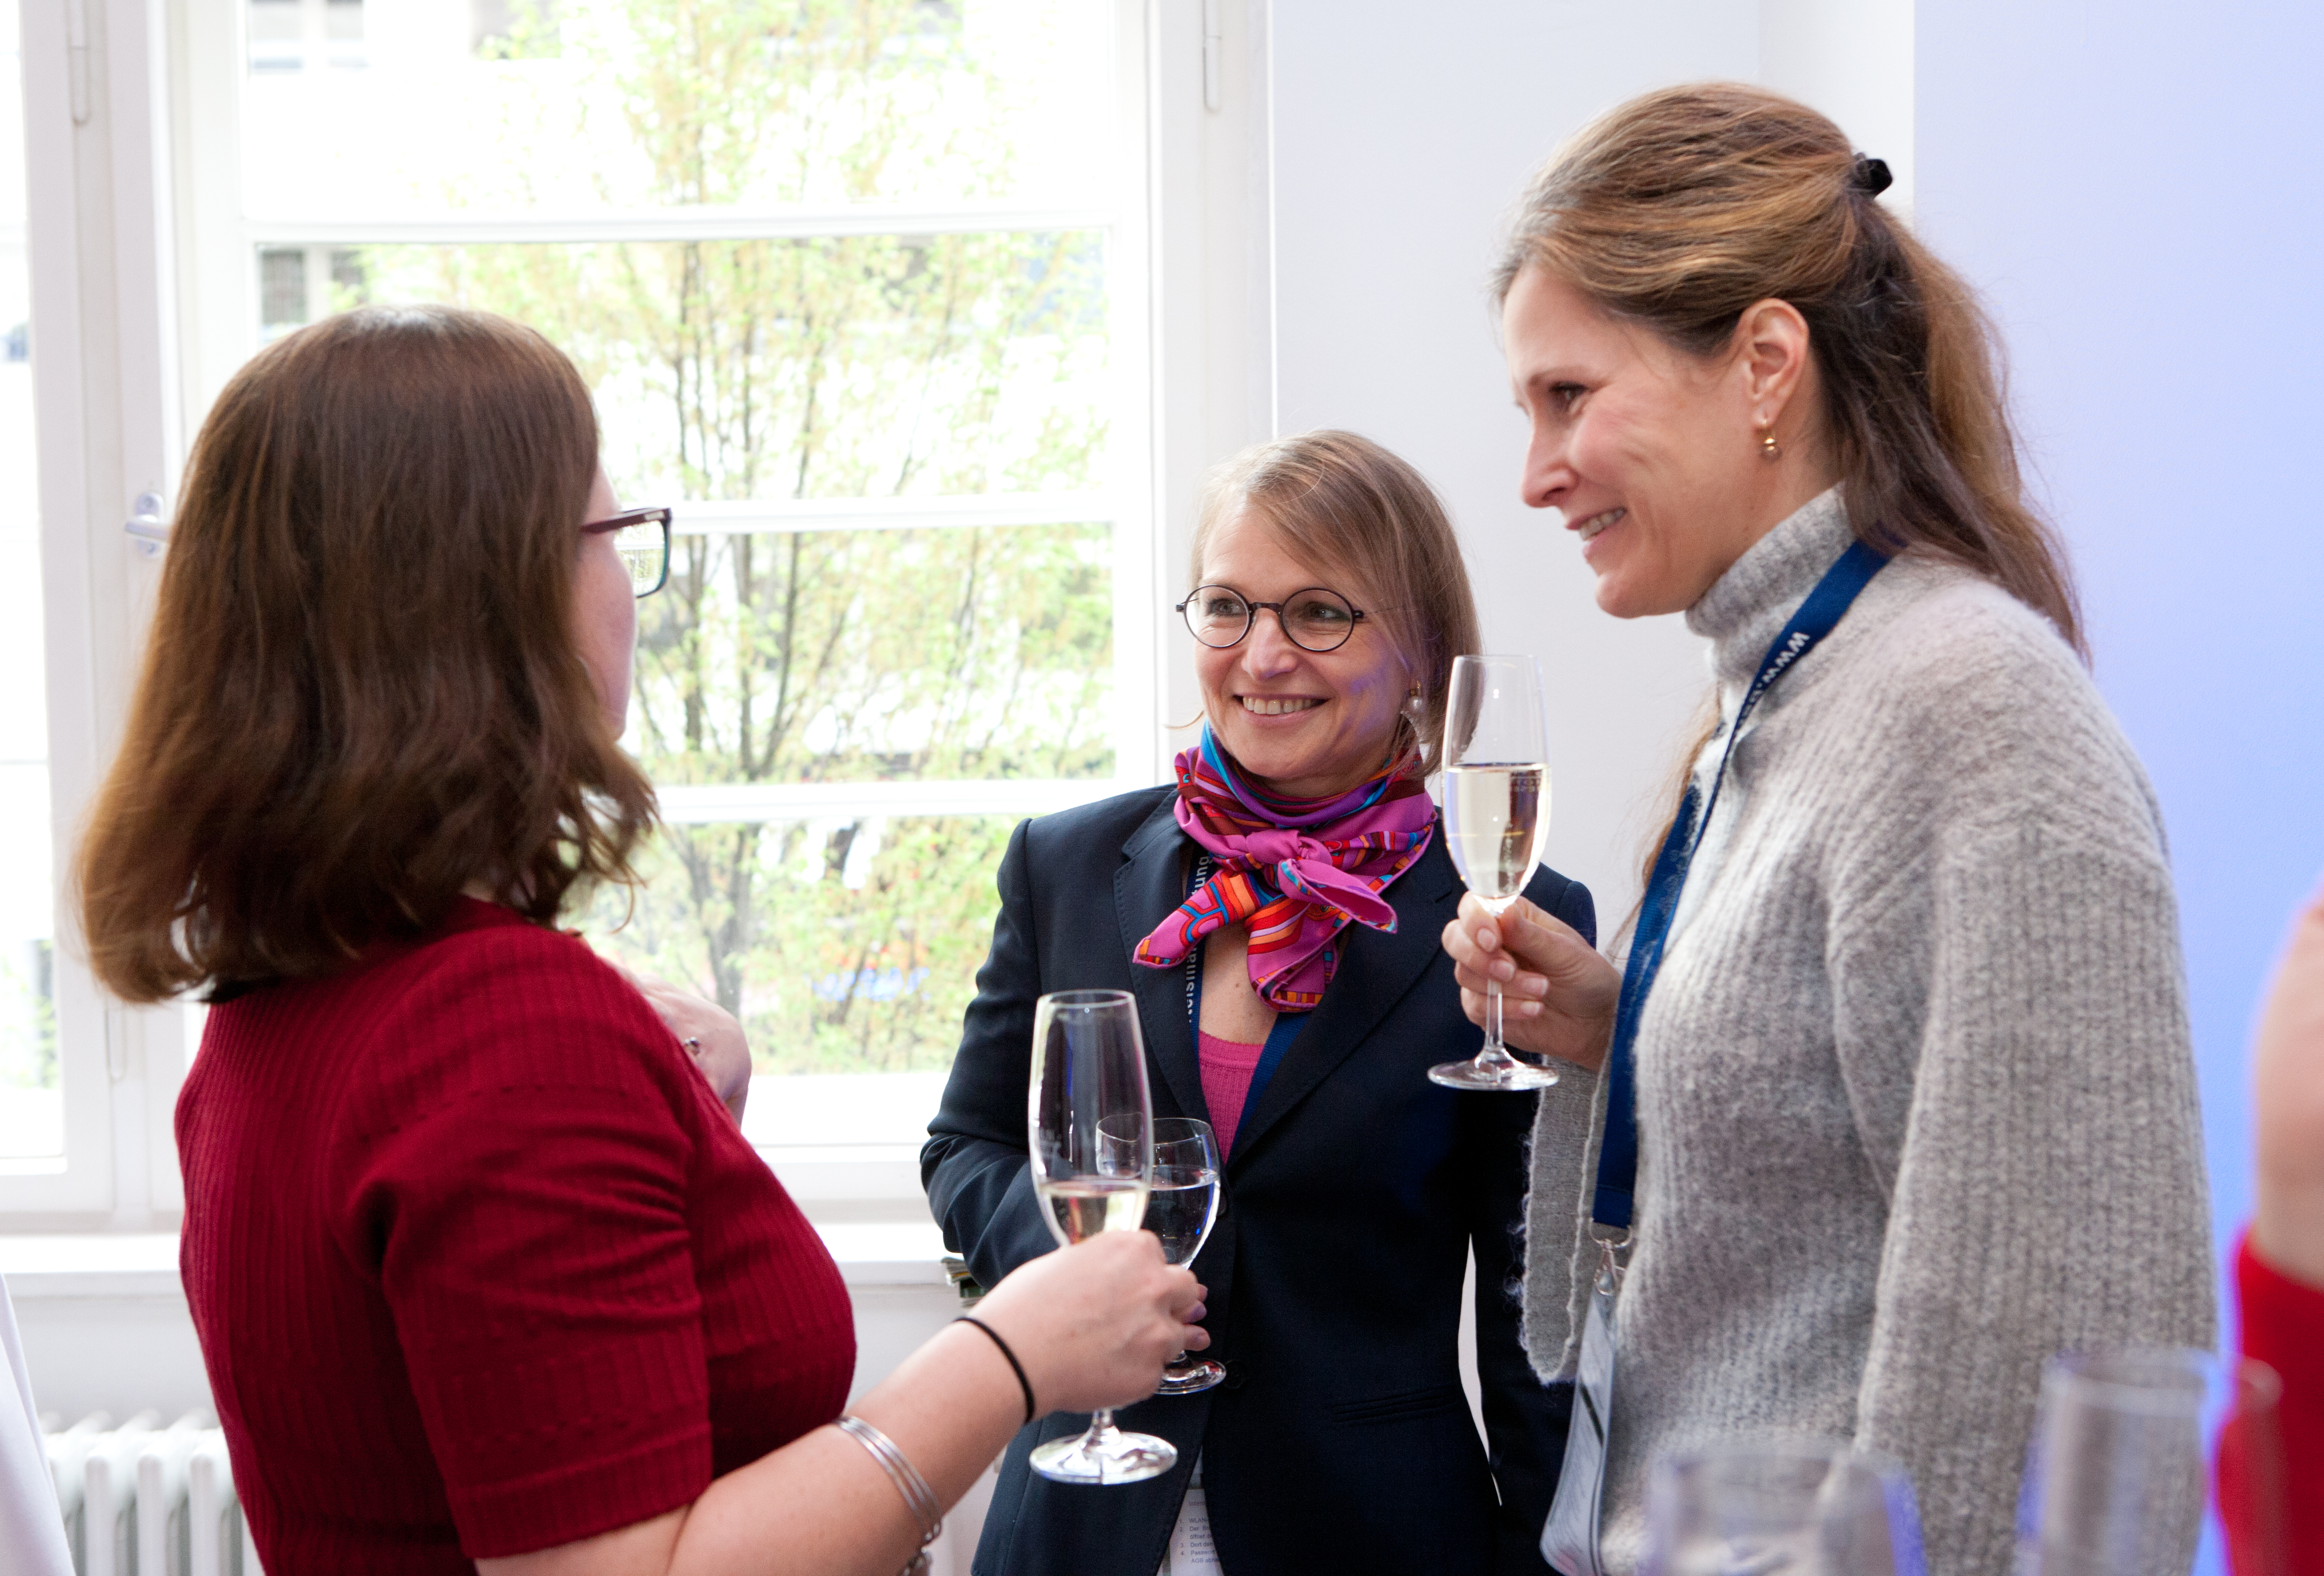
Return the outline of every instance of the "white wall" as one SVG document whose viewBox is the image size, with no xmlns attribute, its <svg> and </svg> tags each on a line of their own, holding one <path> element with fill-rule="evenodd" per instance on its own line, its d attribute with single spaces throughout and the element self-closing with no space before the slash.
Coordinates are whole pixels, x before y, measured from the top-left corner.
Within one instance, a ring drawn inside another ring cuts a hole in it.
<svg viewBox="0 0 2324 1576">
<path fill-rule="evenodd" d="M 1706 78 L 1763 79 L 1832 114 L 1865 150 L 1887 159 L 1907 190 L 1912 171 L 1911 0 L 1654 0 L 1614 6 L 1561 0 L 1480 0 L 1423 10 L 1392 0 L 1274 0 L 1272 68 L 1276 423 L 1278 433 L 1336 425 L 1365 433 L 1411 460 L 1440 489 L 1466 542 L 1488 649 L 1537 654 L 1551 690 L 1555 803 L 1546 860 L 1597 894 L 1602 928 L 1609 931 L 1633 903 L 1648 811 L 1707 685 L 1699 646 L 1675 617 L 1623 623 L 1595 609 L 1590 574 L 1554 516 L 1525 509 L 1516 490 L 1525 429 L 1512 404 L 1485 290 L 1505 217 L 1533 169 L 1587 119 L 1649 88 Z"/>
<path fill-rule="evenodd" d="M 2098 682 L 2147 766 L 2163 804 L 2177 877 L 2220 1249 L 2251 1208 L 2247 1043 L 2257 998 L 2293 907 L 2324 871 L 2324 828 L 2317 787 L 2324 761 L 2324 550 L 2315 462 L 2324 428 L 2324 306 L 2316 287 L 2324 243 L 2324 103 L 2313 78 L 2324 49 L 2324 12 L 2293 0 L 2192 8 L 2140 0 L 2097 10 L 2059 0 L 1951 0 L 1918 19 L 1922 231 L 1986 295 L 2012 352 L 2014 393 L 2038 475 L 2079 568 Z"/>
</svg>

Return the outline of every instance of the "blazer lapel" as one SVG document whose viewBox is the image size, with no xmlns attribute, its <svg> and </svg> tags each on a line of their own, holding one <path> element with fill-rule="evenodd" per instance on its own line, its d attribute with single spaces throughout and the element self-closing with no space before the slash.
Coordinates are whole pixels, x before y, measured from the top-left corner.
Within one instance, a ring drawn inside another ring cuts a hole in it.
<svg viewBox="0 0 2324 1576">
<path fill-rule="evenodd" d="M 1322 1001 L 1286 1049 L 1283 1062 L 1248 1118 L 1238 1127 L 1229 1166 L 1232 1171 L 1254 1150 L 1268 1130 L 1362 1043 L 1442 953 L 1441 932 L 1457 911 L 1462 882 L 1443 849 L 1441 825 L 1422 860 L 1388 891 L 1397 916 L 1397 932 L 1388 935 L 1353 924 L 1341 933 L 1342 956 Z"/>
<path fill-rule="evenodd" d="M 1184 967 L 1151 968 L 1134 960 L 1136 945 L 1185 900 L 1186 839 L 1174 818 L 1175 795 L 1163 798 L 1155 811 L 1123 844 L 1123 861 L 1115 877 L 1115 899 L 1132 991 L 1138 1001 L 1149 1061 L 1161 1074 L 1177 1113 L 1206 1120 L 1195 1042 L 1188 1020 Z M 1165 1102 L 1157 1091 L 1157 1114 Z"/>
</svg>

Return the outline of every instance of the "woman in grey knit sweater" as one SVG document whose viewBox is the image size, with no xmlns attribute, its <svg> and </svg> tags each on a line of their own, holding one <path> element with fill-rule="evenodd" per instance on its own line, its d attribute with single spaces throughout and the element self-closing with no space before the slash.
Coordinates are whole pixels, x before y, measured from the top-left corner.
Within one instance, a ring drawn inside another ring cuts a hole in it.
<svg viewBox="0 0 2324 1576">
<path fill-rule="evenodd" d="M 2211 1344 L 2213 1316 L 2205 1181 L 2170 872 L 2150 787 L 2083 668 L 2074 597 L 2055 540 L 2024 503 L 1985 324 L 1965 287 L 1874 200 L 1888 178 L 1815 112 L 1757 88 L 1710 85 L 1655 93 L 1617 109 L 1562 152 L 1528 192 L 1500 280 L 1508 364 L 1533 431 L 1522 485 L 1528 504 L 1561 510 L 1616 617 L 1678 613 L 1711 642 L 1719 717 L 1690 768 L 1706 797 L 1743 694 L 1785 622 L 1854 540 L 1890 556 L 1833 631 L 1767 691 L 1741 730 L 1637 1022 L 1636 1237 L 1616 1320 L 1619 1350 L 1601 1530 L 1609 1571 L 1635 1566 L 1650 1455 L 1756 1433 L 1848 1438 L 1901 1458 L 1914 1479 L 1933 1573 L 1986 1576 L 2009 1568 L 2014 1507 L 2043 1359 L 2063 1348 L 2118 1343 Z M 1525 1332 L 1542 1377 L 1570 1378 L 1596 1249 L 1587 1242 L 1606 1080 L 1572 1075 L 1541 1098 L 1530 1200 Z M 1474 1018 L 1488 968 L 1511 992 L 1510 1040 L 1589 1070 L 1604 1062 L 1620 982 L 1613 966 L 1547 917 L 1520 908 L 1496 923 L 1472 906 L 1445 931 Z"/>
</svg>

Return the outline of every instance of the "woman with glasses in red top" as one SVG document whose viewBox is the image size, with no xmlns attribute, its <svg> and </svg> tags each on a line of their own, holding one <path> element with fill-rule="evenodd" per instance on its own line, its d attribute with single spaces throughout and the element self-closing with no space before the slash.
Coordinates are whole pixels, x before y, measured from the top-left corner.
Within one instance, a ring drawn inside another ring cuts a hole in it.
<svg viewBox="0 0 2324 1576">
<path fill-rule="evenodd" d="M 213 1006 L 176 1118 L 186 1196 L 182 1272 L 251 1532 L 270 1572 L 891 1572 L 908 1567 L 947 1507 L 1031 1415 L 1130 1401 L 1152 1392 L 1199 1294 L 1146 1233 L 1111 1233 L 1028 1267 L 980 1305 L 981 1329 L 947 1328 L 842 1415 L 854 1371 L 853 1320 L 835 1265 L 709 1085 L 741 1098 L 749 1055 L 734 1021 L 684 991 L 632 984 L 556 922 L 589 882 L 622 880 L 654 812 L 650 787 L 620 749 L 639 596 L 659 588 L 668 566 L 668 512 L 619 512 L 601 470 L 592 399 L 568 361 L 530 329 L 482 313 L 368 309 L 301 329 L 262 351 L 224 391 L 193 448 L 134 705 L 78 862 L 85 933 L 98 977 L 131 1002 L 203 990 Z"/>
</svg>

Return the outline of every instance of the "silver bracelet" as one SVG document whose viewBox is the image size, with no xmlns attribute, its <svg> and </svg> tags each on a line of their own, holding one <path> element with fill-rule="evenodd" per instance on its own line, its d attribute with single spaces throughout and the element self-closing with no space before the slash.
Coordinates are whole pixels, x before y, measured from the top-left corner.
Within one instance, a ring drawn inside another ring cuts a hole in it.
<svg viewBox="0 0 2324 1576">
<path fill-rule="evenodd" d="M 842 1414 L 835 1424 L 862 1444 L 882 1469 L 905 1502 L 909 1515 L 923 1526 L 919 1550 L 903 1570 L 901 1576 L 924 1576 L 930 1567 L 926 1550 L 941 1534 L 943 1526 L 941 1507 L 932 1489 L 899 1447 L 880 1430 L 851 1414 Z"/>
</svg>

